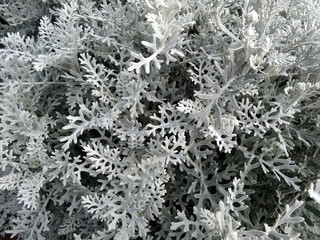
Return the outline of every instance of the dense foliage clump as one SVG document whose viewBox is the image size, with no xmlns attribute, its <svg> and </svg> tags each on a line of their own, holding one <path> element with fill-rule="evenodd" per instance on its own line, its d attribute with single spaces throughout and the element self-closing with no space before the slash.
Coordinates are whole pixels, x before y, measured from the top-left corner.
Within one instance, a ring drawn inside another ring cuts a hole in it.
<svg viewBox="0 0 320 240">
<path fill-rule="evenodd" d="M 141 0 L 114 1 L 100 0 L 4 0 L 0 5 L 0 189 L 0 235 L 10 234 L 26 240 L 57 239 L 93 240 L 118 239 L 197 239 L 229 240 L 318 239 L 320 235 L 320 154 L 320 99 L 320 2 L 316 0 Z"/>
</svg>

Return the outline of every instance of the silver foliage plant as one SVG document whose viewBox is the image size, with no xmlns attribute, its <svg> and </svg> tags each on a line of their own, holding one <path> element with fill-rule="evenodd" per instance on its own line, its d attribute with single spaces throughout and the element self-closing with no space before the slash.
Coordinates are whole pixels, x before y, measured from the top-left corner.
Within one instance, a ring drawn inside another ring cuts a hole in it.
<svg viewBox="0 0 320 240">
<path fill-rule="evenodd" d="M 0 233 L 12 235 L 24 240 L 59 239 L 93 240 L 118 239 L 151 239 L 274 240 L 318 239 L 320 235 L 320 160 L 319 156 L 320 138 L 319 96 L 320 82 L 320 2 L 316 0 L 118 0 L 111 1 L 71 0 L 3 0 L 0 5 L 1 18 L 0 79 L 1 83 L 0 162 Z"/>
</svg>

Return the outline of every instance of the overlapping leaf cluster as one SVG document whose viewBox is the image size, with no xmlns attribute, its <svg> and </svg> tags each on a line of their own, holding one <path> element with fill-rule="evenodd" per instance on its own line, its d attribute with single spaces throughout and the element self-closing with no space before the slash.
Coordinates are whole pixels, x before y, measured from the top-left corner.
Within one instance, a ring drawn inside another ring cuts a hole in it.
<svg viewBox="0 0 320 240">
<path fill-rule="evenodd" d="M 317 209 L 320 203 L 319 149 L 320 145 L 320 80 L 320 33 L 319 2 L 315 0 L 241 0 L 127 0 L 107 1 L 5 0 L 0 5 L 1 18 L 0 79 L 1 83 L 0 110 L 0 234 L 8 233 L 21 239 L 215 239 L 231 240 L 276 239 L 315 239 L 319 237 L 320 213 Z"/>
</svg>

